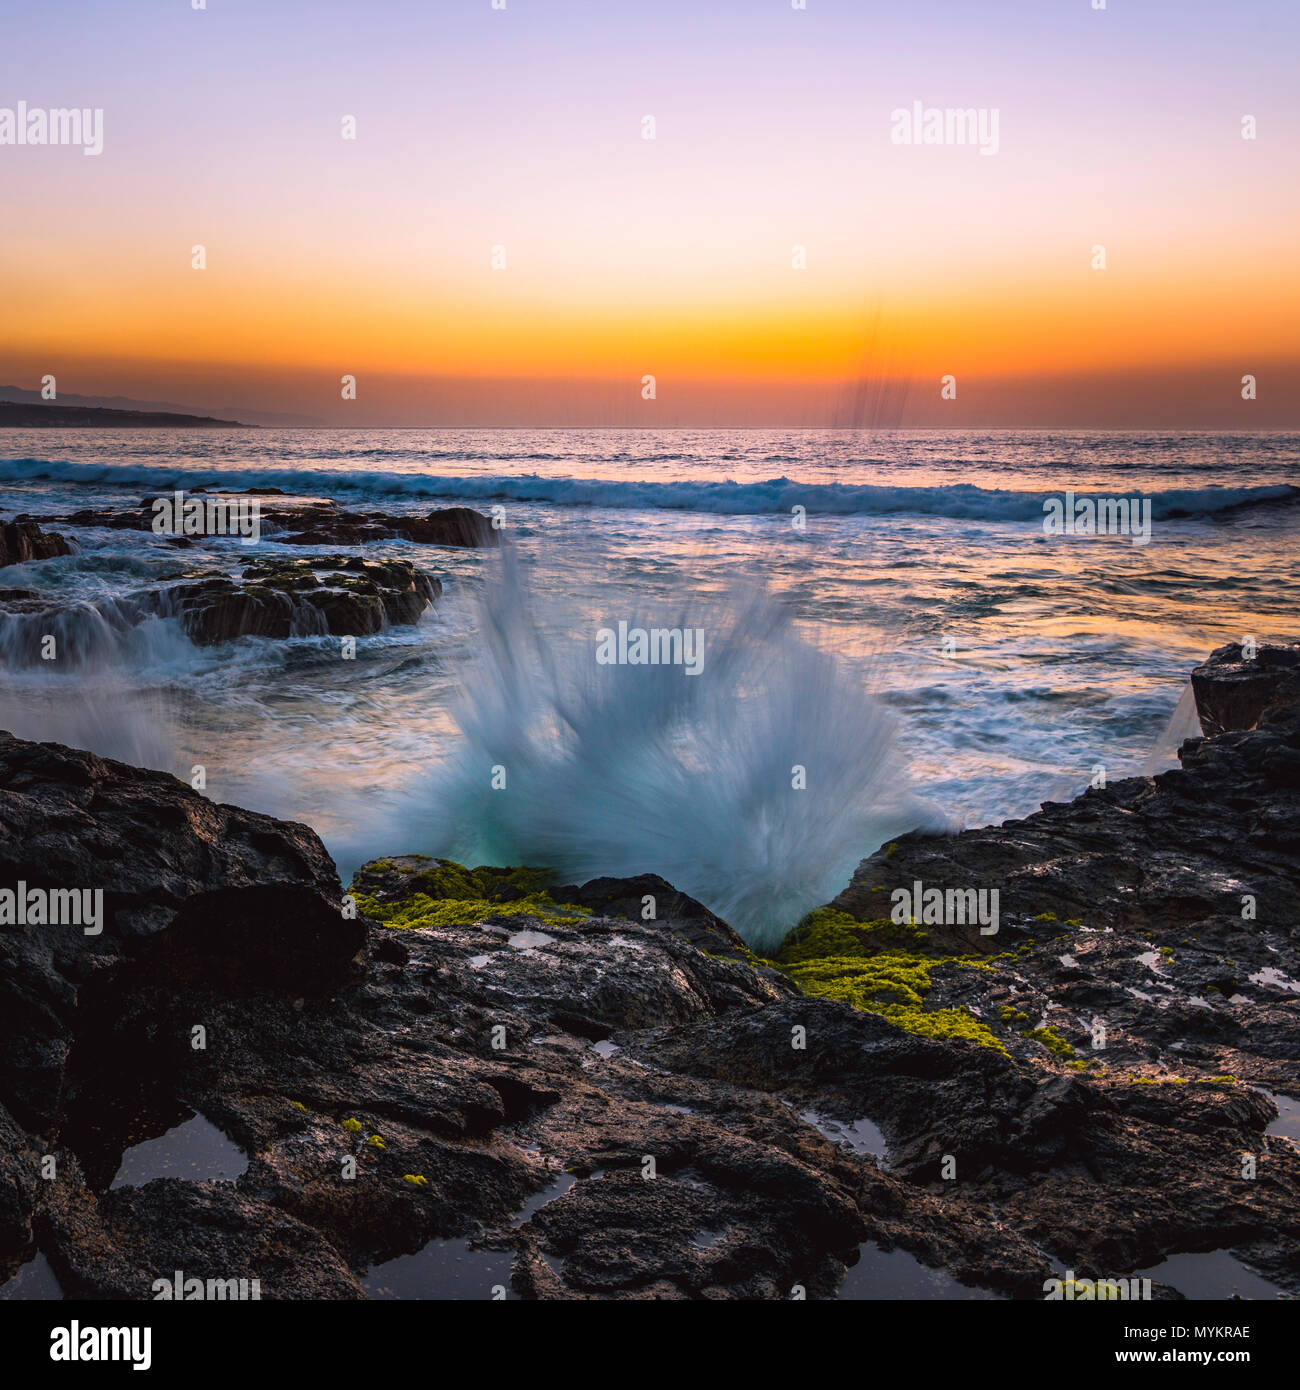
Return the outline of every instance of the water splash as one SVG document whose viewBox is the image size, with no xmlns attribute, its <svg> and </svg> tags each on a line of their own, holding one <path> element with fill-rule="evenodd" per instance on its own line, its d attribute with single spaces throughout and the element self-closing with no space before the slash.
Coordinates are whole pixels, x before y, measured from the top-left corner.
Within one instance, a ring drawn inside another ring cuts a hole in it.
<svg viewBox="0 0 1300 1390">
<path fill-rule="evenodd" d="M 1164 729 L 1157 739 L 1141 768 L 1141 775 L 1150 776 L 1179 765 L 1177 755 L 1179 747 L 1185 740 L 1202 737 L 1202 732 L 1192 684 L 1188 679 L 1183 689 L 1179 700 Z"/>
<path fill-rule="evenodd" d="M 608 595 L 575 621 L 548 598 L 546 623 L 541 621 L 517 554 L 505 546 L 481 593 L 479 618 L 480 648 L 451 711 L 462 738 L 437 780 L 432 803 L 440 815 L 432 852 L 472 863 L 545 863 L 565 879 L 656 873 L 720 913 L 757 949 L 771 949 L 805 912 L 839 892 L 860 860 L 892 836 L 930 818 L 907 789 L 904 770 L 894 752 L 894 722 L 857 677 L 798 633 L 790 613 L 755 584 L 737 584 L 718 595 L 655 614 Z M 704 631 L 705 661 L 699 676 L 688 676 L 681 665 L 601 665 L 596 661 L 597 631 L 624 619 L 634 627 L 698 628 Z"/>
</svg>

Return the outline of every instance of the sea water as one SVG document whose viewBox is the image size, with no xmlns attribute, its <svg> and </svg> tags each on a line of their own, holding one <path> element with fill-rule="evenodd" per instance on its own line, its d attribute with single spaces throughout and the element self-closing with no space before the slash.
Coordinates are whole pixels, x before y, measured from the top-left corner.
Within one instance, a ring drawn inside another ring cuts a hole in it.
<svg viewBox="0 0 1300 1390">
<path fill-rule="evenodd" d="M 968 825 L 995 822 L 1077 794 L 1104 768 L 1108 779 L 1170 765 L 1178 736 L 1196 730 L 1185 698 L 1188 670 L 1224 641 L 1297 639 L 1300 435 L 785 431 L 43 430 L 0 434 L 0 519 L 122 504 L 171 488 L 267 486 L 395 513 L 462 504 L 497 513 L 510 546 L 486 552 L 379 542 L 364 553 L 412 559 L 443 579 L 445 594 L 419 624 L 359 640 L 355 660 L 343 660 L 337 638 L 253 639 L 198 649 L 171 619 L 123 624 L 117 605 L 133 591 L 176 582 L 197 563 L 234 572 L 251 557 L 310 555 L 273 537 L 182 551 L 143 531 L 79 531 L 80 554 L 4 570 L 0 584 L 61 598 L 62 661 L 33 660 L 27 616 L 0 612 L 0 727 L 171 770 L 186 781 L 202 766 L 208 795 L 313 824 L 348 874 L 365 856 L 411 851 L 551 862 L 577 874 L 657 872 L 767 936 L 841 885 L 858 859 L 911 823 Z M 1045 501 L 1066 495 L 1150 500 L 1151 538 L 1046 534 Z M 702 631 L 702 668 L 596 663 L 597 632 L 620 626 Z"/>
</svg>

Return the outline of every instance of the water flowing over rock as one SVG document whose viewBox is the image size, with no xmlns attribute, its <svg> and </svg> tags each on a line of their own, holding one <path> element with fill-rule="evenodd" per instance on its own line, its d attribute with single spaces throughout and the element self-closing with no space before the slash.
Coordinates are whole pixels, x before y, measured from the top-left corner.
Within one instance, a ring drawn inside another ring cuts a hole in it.
<svg viewBox="0 0 1300 1390">
<path fill-rule="evenodd" d="M 39 667 L 48 635 L 56 638 L 61 662 L 74 670 L 109 664 L 124 651 L 124 636 L 151 618 L 176 618 L 192 642 L 204 647 L 249 636 L 283 640 L 292 637 L 374 635 L 389 627 L 414 624 L 442 592 L 441 582 L 405 560 L 372 560 L 350 555 L 325 555 L 299 559 L 255 561 L 245 566 L 238 576 L 206 572 L 113 599 L 79 600 L 27 590 L 0 590 L 0 655 L 15 669 Z"/>
</svg>

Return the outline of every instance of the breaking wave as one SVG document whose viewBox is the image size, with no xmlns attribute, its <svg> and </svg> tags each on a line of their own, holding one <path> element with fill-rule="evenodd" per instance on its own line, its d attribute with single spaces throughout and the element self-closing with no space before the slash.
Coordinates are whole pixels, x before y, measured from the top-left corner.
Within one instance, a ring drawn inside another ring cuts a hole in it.
<svg viewBox="0 0 1300 1390">
<path fill-rule="evenodd" d="M 581 632 L 562 631 L 551 599 L 542 623 L 513 548 L 505 547 L 479 598 L 479 650 L 451 710 L 460 738 L 423 799 L 432 853 L 466 862 L 547 865 L 564 880 L 655 873 L 716 911 L 760 951 L 775 946 L 803 914 L 842 890 L 860 860 L 903 830 L 934 819 L 908 789 L 891 717 L 850 671 L 798 634 L 789 612 L 758 587 L 740 583 L 719 598 L 682 604 L 678 612 L 609 611 Z M 601 665 L 596 659 L 598 627 L 621 620 L 633 627 L 696 628 L 703 632 L 704 668 L 694 677 L 680 665 Z"/>
<path fill-rule="evenodd" d="M 1042 521 L 1044 500 L 1072 486 L 1063 468 L 1063 488 L 1047 492 L 998 489 L 963 483 L 934 486 L 894 486 L 848 483 L 802 483 L 783 476 L 755 482 L 683 480 L 609 480 L 523 475 L 457 475 L 327 468 L 202 467 L 152 464 L 108 464 L 21 458 L 0 460 L 0 482 L 62 482 L 154 489 L 212 487 L 268 487 L 360 501 L 434 499 L 474 504 L 511 501 L 606 509 L 669 510 L 730 515 L 788 513 L 796 504 L 821 515 L 924 515 L 995 522 Z M 1150 496 L 1154 520 L 1205 517 L 1263 505 L 1289 505 L 1300 501 L 1300 488 L 1289 483 L 1240 487 L 1212 486 L 1128 494 Z M 1093 495 L 1086 489 L 1075 487 L 1080 496 Z"/>
</svg>

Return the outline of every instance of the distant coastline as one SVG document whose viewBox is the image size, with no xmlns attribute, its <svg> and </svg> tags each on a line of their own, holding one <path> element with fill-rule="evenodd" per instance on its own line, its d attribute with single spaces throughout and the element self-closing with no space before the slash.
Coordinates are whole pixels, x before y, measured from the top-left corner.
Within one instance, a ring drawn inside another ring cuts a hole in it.
<svg viewBox="0 0 1300 1390">
<path fill-rule="evenodd" d="M 156 411 L 140 411 L 95 407 L 67 406 L 50 403 L 0 402 L 0 428 L 225 428 L 254 429 L 258 427 L 231 420 L 199 415 Z"/>
</svg>

